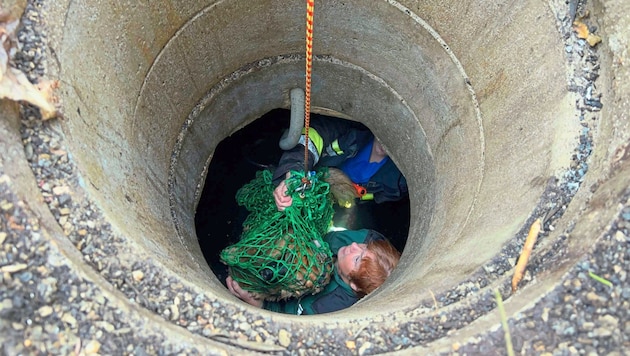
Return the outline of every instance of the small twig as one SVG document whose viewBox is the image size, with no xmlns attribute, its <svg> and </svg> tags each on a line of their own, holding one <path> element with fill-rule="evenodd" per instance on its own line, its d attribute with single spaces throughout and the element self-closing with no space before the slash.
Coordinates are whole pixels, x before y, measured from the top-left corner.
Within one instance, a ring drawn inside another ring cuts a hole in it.
<svg viewBox="0 0 630 356">
<path fill-rule="evenodd" d="M 612 282 L 604 278 L 597 275 L 591 271 L 589 271 L 589 276 L 593 279 L 611 288 L 613 287 L 613 286 Z"/>
<path fill-rule="evenodd" d="M 439 309 L 438 303 L 436 298 L 433 292 L 429 289 L 428 290 L 429 294 L 430 293 L 433 300 L 434 304 L 436 310 Z"/>
<path fill-rule="evenodd" d="M 508 356 L 514 356 L 514 352 L 512 344 L 510 332 L 506 314 L 504 309 L 502 297 L 500 292 L 495 288 L 495 296 L 500 315 L 502 327 L 504 330 L 504 334 L 506 345 L 507 352 Z"/>
<path fill-rule="evenodd" d="M 571 23 L 575 20 L 577 13 L 578 4 L 578 0 L 569 0 L 569 19 Z"/>
<path fill-rule="evenodd" d="M 367 327 L 367 325 L 363 325 L 357 330 L 359 331 L 355 332 L 353 339 L 354 340 L 356 341 L 357 339 L 360 335 Z"/>
<path fill-rule="evenodd" d="M 541 225 L 542 226 L 544 226 L 551 217 L 552 217 L 562 208 L 563 204 L 558 203 L 554 208 L 549 210 L 542 220 Z"/>
<path fill-rule="evenodd" d="M 529 232 L 524 244 L 521 254 L 515 267 L 515 271 L 512 280 L 512 292 L 515 292 L 522 278 L 534 245 L 540 232 L 541 228 L 541 220 L 539 217 L 531 226 Z"/>
<path fill-rule="evenodd" d="M 228 334 L 223 333 L 219 334 L 213 334 L 208 337 L 219 342 L 250 350 L 250 351 L 263 352 L 269 353 L 272 352 L 283 353 L 288 350 L 284 347 L 272 344 L 268 344 L 246 340 L 239 339 L 232 336 Z"/>
<path fill-rule="evenodd" d="M 136 287 L 135 284 L 134 286 L 126 276 L 123 280 L 125 284 L 133 290 L 135 294 L 135 298 L 137 302 L 141 305 L 145 306 L 147 308 L 151 307 L 150 306 L 150 305 L 145 297 L 140 292 Z"/>
</svg>

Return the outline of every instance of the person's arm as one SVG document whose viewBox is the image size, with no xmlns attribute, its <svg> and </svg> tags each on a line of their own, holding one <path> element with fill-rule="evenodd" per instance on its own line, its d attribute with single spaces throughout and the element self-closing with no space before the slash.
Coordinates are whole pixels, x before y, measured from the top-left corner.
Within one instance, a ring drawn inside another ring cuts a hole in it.
<svg viewBox="0 0 630 356">
<path fill-rule="evenodd" d="M 285 181 L 285 179 L 288 179 L 290 175 L 290 172 L 287 172 L 284 179 L 279 183 L 273 192 L 274 199 L 278 210 L 281 211 L 285 210 L 288 207 L 292 205 L 292 199 L 291 195 L 287 195 L 287 187 Z"/>
<path fill-rule="evenodd" d="M 291 171 L 304 171 L 304 155 L 306 139 L 304 133 L 300 139 L 299 143 L 293 148 L 284 152 L 281 157 L 278 166 L 275 170 L 272 179 L 273 184 L 276 186 L 273 193 L 275 203 L 278 210 L 282 211 L 293 204 L 290 194 L 286 194 L 287 190 L 285 180 L 289 178 Z M 309 140 L 308 161 L 307 171 L 309 171 L 313 169 L 322 153 L 324 141 L 315 128 L 309 128 L 309 135 L 315 136 L 313 140 L 316 144 Z"/>
<path fill-rule="evenodd" d="M 288 300 L 272 302 L 256 298 L 253 294 L 242 289 L 238 283 L 229 276 L 226 279 L 226 285 L 231 293 L 243 301 L 253 306 L 276 312 L 290 314 L 297 314 L 299 303 L 297 299 L 293 298 Z"/>
<path fill-rule="evenodd" d="M 276 187 L 287 178 L 287 174 L 291 171 L 304 171 L 304 145 L 298 143 L 293 149 L 285 151 L 282 155 L 278 164 L 278 166 L 275 170 L 273 176 L 273 183 Z M 314 155 L 309 151 L 309 165 L 308 170 L 312 169 L 314 165 Z"/>
<path fill-rule="evenodd" d="M 338 139 L 341 151 L 356 152 L 356 147 L 349 148 L 352 145 L 363 144 L 366 139 L 372 135 L 363 124 L 356 122 L 323 115 L 311 114 L 311 119 L 309 135 L 309 165 L 308 170 L 310 170 L 315 166 L 318 159 L 333 142 Z M 293 170 L 300 171 L 304 170 L 304 147 L 305 135 L 303 133 L 298 144 L 293 148 L 284 152 L 273 175 L 273 181 L 276 186 L 285 178 L 285 174 Z"/>
<path fill-rule="evenodd" d="M 359 144 L 372 135 L 369 131 L 361 130 L 362 124 L 346 120 L 319 115 L 312 115 L 311 125 L 309 130 L 308 171 L 312 170 L 317 164 L 320 158 L 325 158 L 328 164 L 335 165 L 330 159 L 331 152 L 324 152 L 332 148 L 334 154 L 339 154 L 339 163 L 355 152 Z M 304 155 L 306 138 L 303 133 L 298 144 L 293 148 L 284 152 L 274 173 L 272 179 L 275 186 L 274 197 L 277 208 L 281 211 L 292 204 L 292 200 L 285 195 L 286 187 L 283 183 L 290 171 L 304 171 Z"/>
</svg>

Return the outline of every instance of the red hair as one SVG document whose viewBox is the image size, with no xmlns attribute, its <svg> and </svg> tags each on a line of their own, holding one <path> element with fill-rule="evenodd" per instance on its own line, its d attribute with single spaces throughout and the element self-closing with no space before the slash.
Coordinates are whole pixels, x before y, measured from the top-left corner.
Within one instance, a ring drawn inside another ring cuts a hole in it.
<svg viewBox="0 0 630 356">
<path fill-rule="evenodd" d="M 370 293 L 383 284 L 397 265 L 400 258 L 400 254 L 396 248 L 387 240 L 374 240 L 367 243 L 367 249 L 373 253 L 374 258 L 370 255 L 366 254 L 362 259 L 359 268 L 348 275 L 350 281 L 356 285 L 356 291 L 361 297 Z"/>
</svg>

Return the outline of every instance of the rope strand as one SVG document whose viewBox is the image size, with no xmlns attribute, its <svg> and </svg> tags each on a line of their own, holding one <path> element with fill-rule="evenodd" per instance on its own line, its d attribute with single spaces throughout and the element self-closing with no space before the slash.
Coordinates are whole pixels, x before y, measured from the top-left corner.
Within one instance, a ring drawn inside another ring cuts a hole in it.
<svg viewBox="0 0 630 356">
<path fill-rule="evenodd" d="M 310 108 L 311 94 L 311 83 L 312 61 L 312 55 L 313 53 L 312 48 L 313 28 L 314 6 L 314 0 L 307 0 L 306 25 L 306 71 L 305 94 L 305 136 L 304 169 L 306 173 L 308 170 L 308 164 L 309 152 L 308 148 L 309 144 Z"/>
</svg>

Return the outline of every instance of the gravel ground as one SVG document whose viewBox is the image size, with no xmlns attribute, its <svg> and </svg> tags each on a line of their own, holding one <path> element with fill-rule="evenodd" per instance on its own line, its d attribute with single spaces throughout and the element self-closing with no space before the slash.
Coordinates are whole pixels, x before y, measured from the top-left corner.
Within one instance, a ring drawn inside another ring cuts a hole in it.
<svg viewBox="0 0 630 356">
<path fill-rule="evenodd" d="M 56 354 L 60 355 L 83 354 L 161 354 L 176 354 L 183 350 L 188 354 L 205 354 L 194 348 L 171 343 L 159 330 L 150 330 L 151 326 L 141 318 L 133 317 L 119 309 L 96 284 L 65 265 L 60 265 L 55 261 L 65 258 L 49 241 L 29 214 L 27 206 L 17 200 L 10 189 L 10 178 L 3 173 L 0 177 L 0 210 L 8 219 L 2 221 L 2 232 L 0 236 L 3 248 L 0 252 L 0 281 L 4 289 L 0 294 L 0 331 L 2 342 L 0 353 L 4 355 L 35 354 Z M 147 333 L 135 333 L 134 330 L 147 330 Z M 3 172 L 5 167 L 0 167 Z"/>
<path fill-rule="evenodd" d="M 330 328 L 316 335 L 310 330 L 298 330 L 263 319 L 247 310 L 222 304 L 161 268 L 159 262 L 132 253 L 134 245 L 114 233 L 95 203 L 85 195 L 71 155 L 64 146 L 64 138 L 58 122 L 41 122 L 36 111 L 23 106 L 21 132 L 25 153 L 45 201 L 64 233 L 98 275 L 116 288 L 114 294 L 104 293 L 98 283 L 58 262 L 64 256 L 32 219 L 27 204 L 15 197 L 6 167 L 0 166 L 0 211 L 3 215 L 0 237 L 0 276 L 3 288 L 0 292 L 0 332 L 4 354 L 71 354 L 75 352 L 110 354 L 208 354 L 202 346 L 174 341 L 137 313 L 129 311 L 102 295 L 118 295 L 192 335 L 253 352 L 300 354 L 307 348 L 311 354 L 370 354 L 427 345 L 432 341 L 444 338 L 495 309 L 494 289 L 500 289 L 504 299 L 509 299 L 511 272 L 529 228 L 527 223 L 496 257 L 454 288 L 424 301 L 421 307 L 410 310 L 397 322 L 397 317 L 359 329 L 352 341 L 347 341 L 347 330 Z M 628 315 L 630 296 L 626 275 L 630 268 L 629 243 L 630 215 L 629 192 L 618 204 L 623 208 L 615 223 L 600 241 L 571 270 L 558 285 L 528 310 L 509 319 L 514 349 L 525 354 L 571 355 L 576 354 L 629 354 L 630 344 Z M 583 128 L 577 143 L 572 167 L 562 176 L 551 179 L 537 206 L 533 209 L 529 223 L 538 217 L 545 217 L 544 229 L 537 246 L 545 246 L 533 256 L 521 288 L 566 257 L 568 232 L 560 234 L 554 241 L 548 241 L 550 232 L 579 188 L 587 172 L 592 146 L 592 132 L 596 130 L 602 105 L 595 83 L 599 69 L 597 49 L 576 38 L 571 30 L 572 14 L 581 12 L 583 4 L 561 2 L 560 6 L 567 15 L 558 19 L 559 30 L 565 41 L 568 66 L 574 70 L 567 87 L 579 95 L 575 110 Z M 45 1 L 29 1 L 19 36 L 22 46 L 14 62 L 34 81 L 46 74 L 44 64 L 45 34 L 40 23 Z M 505 354 L 505 342 L 502 329 L 482 333 L 464 344 L 453 345 L 452 354 Z M 591 270 L 613 283 L 611 288 L 589 276 Z"/>
</svg>

